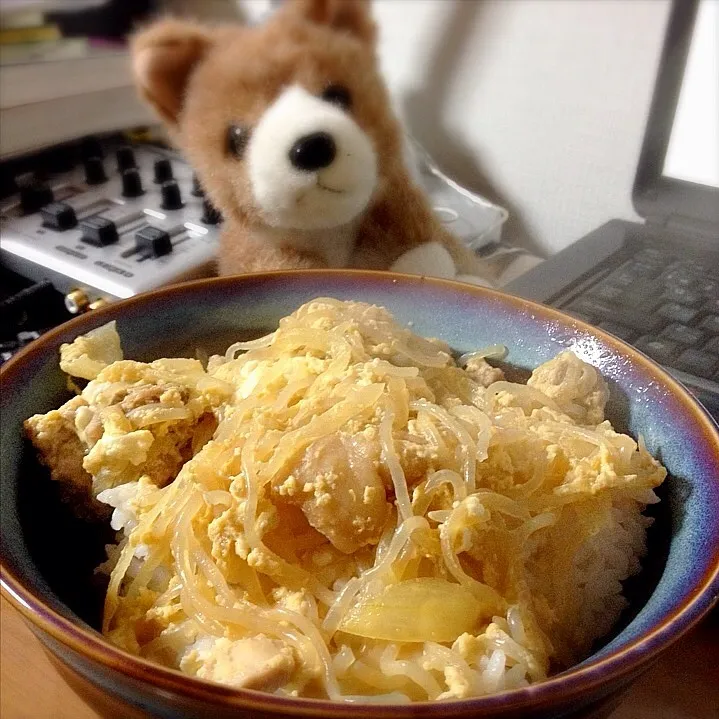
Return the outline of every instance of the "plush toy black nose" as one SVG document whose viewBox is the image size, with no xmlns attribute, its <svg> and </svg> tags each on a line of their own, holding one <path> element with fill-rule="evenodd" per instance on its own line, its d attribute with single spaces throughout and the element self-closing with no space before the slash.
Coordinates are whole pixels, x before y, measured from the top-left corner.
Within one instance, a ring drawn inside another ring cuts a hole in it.
<svg viewBox="0 0 719 719">
<path fill-rule="evenodd" d="M 317 132 L 302 137 L 295 142 L 289 153 L 289 158 L 293 166 L 300 170 L 311 172 L 327 167 L 332 163 L 336 155 L 336 146 L 332 136 L 325 132 Z"/>
</svg>

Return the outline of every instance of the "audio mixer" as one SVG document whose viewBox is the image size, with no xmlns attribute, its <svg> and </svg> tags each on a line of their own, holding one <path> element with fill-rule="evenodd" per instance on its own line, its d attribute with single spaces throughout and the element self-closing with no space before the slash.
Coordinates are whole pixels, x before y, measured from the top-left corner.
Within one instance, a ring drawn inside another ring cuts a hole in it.
<svg viewBox="0 0 719 719">
<path fill-rule="evenodd" d="M 65 296 L 68 311 L 76 313 L 103 302 L 126 297 L 167 284 L 213 274 L 221 217 L 205 197 L 191 169 L 177 152 L 154 145 L 103 144 L 91 138 L 79 147 L 77 164 L 69 162 L 61 172 L 29 171 L 12 178 L 10 192 L 0 203 L 0 260 L 3 266 L 37 282 L 47 280 Z"/>
</svg>

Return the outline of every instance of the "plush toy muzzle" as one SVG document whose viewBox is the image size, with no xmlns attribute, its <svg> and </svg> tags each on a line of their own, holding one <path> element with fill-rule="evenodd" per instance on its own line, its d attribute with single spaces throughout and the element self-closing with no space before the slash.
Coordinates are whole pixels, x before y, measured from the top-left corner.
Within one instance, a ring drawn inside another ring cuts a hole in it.
<svg viewBox="0 0 719 719">
<path fill-rule="evenodd" d="M 252 132 L 247 149 L 248 174 L 255 203 L 268 225 L 278 228 L 303 230 L 324 229 L 349 224 L 365 210 L 377 185 L 377 157 L 370 139 L 350 116 L 335 104 L 314 96 L 297 86 L 286 89 L 265 112 Z"/>
</svg>

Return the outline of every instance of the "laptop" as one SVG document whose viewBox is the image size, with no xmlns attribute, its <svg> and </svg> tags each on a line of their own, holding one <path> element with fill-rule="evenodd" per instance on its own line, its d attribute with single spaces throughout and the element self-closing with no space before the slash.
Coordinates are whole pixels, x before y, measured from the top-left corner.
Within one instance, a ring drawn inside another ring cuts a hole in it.
<svg viewBox="0 0 719 719">
<path fill-rule="evenodd" d="M 654 359 L 686 385 L 719 422 L 719 48 L 719 0 L 673 0 L 654 93 L 632 194 L 633 204 L 643 223 L 613 219 L 502 288 L 508 292 L 553 306 L 614 334 Z"/>
</svg>

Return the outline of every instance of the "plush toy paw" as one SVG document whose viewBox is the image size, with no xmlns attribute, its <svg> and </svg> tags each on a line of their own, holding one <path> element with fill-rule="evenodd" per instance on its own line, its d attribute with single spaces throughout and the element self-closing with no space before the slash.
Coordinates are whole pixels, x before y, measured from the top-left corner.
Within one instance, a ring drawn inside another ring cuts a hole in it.
<svg viewBox="0 0 719 719">
<path fill-rule="evenodd" d="M 457 281 L 490 288 L 494 288 L 498 286 L 486 278 L 476 275 L 458 274 L 454 279 Z"/>
<path fill-rule="evenodd" d="M 415 247 L 401 255 L 390 267 L 390 271 L 412 274 L 419 274 L 448 279 L 454 278 L 456 274 L 455 264 L 450 254 L 444 246 L 436 242 L 430 242 Z"/>
<path fill-rule="evenodd" d="M 477 275 L 457 274 L 455 264 L 448 250 L 441 244 L 437 242 L 429 242 L 411 249 L 397 259 L 390 268 L 391 271 L 412 274 L 417 274 L 446 279 L 453 279 L 472 284 L 490 287 L 494 286 L 492 282 L 485 278 Z"/>
</svg>

